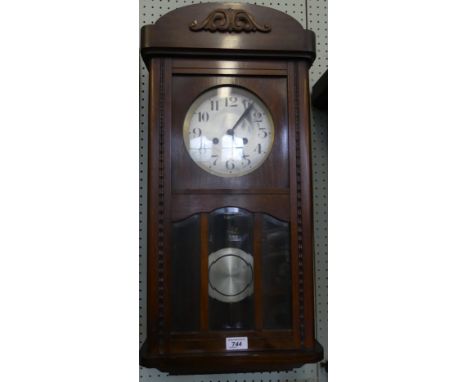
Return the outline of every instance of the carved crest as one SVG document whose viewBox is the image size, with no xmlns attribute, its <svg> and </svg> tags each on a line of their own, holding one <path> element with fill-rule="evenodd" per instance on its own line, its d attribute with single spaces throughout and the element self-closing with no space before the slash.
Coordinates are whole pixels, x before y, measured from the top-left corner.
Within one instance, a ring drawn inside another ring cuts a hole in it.
<svg viewBox="0 0 468 382">
<path fill-rule="evenodd" d="M 196 20 L 192 21 L 189 27 L 191 31 L 196 31 L 207 30 L 213 32 L 219 31 L 220 32 L 255 32 L 257 31 L 266 33 L 271 31 L 271 27 L 267 24 L 261 25 L 256 22 L 253 16 L 244 10 L 228 8 L 230 9 L 217 9 L 213 11 L 200 23 Z"/>
</svg>

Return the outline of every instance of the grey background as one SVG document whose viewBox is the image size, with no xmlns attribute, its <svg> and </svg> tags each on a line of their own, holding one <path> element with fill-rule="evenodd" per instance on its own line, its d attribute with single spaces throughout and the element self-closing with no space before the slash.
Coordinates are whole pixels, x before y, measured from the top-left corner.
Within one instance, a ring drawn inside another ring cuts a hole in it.
<svg viewBox="0 0 468 382">
<path fill-rule="evenodd" d="M 326 360 L 328 359 L 327 292 L 327 239 L 327 146 L 328 142 L 327 129 L 327 114 L 312 108 L 312 121 L 311 126 L 312 136 L 314 212 L 316 311 L 316 333 L 318 340 L 324 347 Z M 304 27 L 315 31 L 317 40 L 317 57 L 310 71 L 310 88 L 328 68 L 328 47 L 327 0 L 293 0 L 291 1 L 248 1 L 253 4 L 266 6 L 280 10 L 297 19 Z M 327 373 L 317 364 L 311 364 L 286 372 L 241 373 L 235 374 L 170 376 L 157 370 L 140 367 L 140 381 L 149 382 L 296 382 L 327 382 Z M 146 338 L 146 223 L 147 167 L 147 127 L 148 73 L 140 57 L 140 186 L 140 260 L 140 331 L 140 347 Z M 140 26 L 153 23 L 160 17 L 170 11 L 179 7 L 200 2 L 184 0 L 140 0 Z"/>
</svg>

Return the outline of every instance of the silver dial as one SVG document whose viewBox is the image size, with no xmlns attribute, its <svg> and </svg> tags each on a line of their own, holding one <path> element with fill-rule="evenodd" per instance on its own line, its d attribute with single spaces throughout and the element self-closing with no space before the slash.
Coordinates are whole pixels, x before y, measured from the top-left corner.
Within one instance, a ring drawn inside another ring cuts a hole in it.
<svg viewBox="0 0 468 382">
<path fill-rule="evenodd" d="M 270 112 L 263 102 L 251 92 L 235 86 L 221 86 L 210 90 L 199 96 L 193 103 L 186 114 L 183 131 L 184 142 L 189 155 L 199 167 L 212 174 L 223 177 L 238 177 L 249 173 L 260 167 L 267 158 L 272 149 L 274 138 L 274 128 Z"/>
</svg>

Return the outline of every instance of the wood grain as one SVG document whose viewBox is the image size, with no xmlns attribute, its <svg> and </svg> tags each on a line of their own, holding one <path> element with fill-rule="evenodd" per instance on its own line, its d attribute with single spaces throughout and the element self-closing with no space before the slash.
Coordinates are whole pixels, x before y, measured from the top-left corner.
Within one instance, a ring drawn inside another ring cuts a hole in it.
<svg viewBox="0 0 468 382">
<path fill-rule="evenodd" d="M 253 254 L 254 260 L 254 289 L 255 311 L 255 326 L 256 330 L 261 331 L 263 328 L 263 287 L 262 270 L 263 272 L 262 263 L 262 232 L 263 226 L 262 215 L 257 212 L 254 216 L 253 240 L 254 248 Z"/>
<path fill-rule="evenodd" d="M 200 331 L 205 333 L 208 329 L 209 324 L 208 321 L 208 260 L 209 252 L 208 247 L 209 229 L 208 214 L 202 212 L 200 222 L 200 290 Z"/>
<path fill-rule="evenodd" d="M 312 31 L 303 29 L 300 23 L 292 17 L 274 9 L 251 4 L 227 3 L 205 3 L 178 8 L 162 17 L 154 24 L 144 26 L 141 31 L 141 52 L 145 61 L 154 56 L 167 56 L 204 57 L 214 56 L 226 58 L 238 58 L 243 57 L 251 59 L 265 58 L 280 59 L 303 59 L 311 64 L 316 57 L 315 46 L 315 35 Z M 217 8 L 230 9 L 243 9 L 257 19 L 269 24 L 272 32 L 266 33 L 214 33 L 209 31 L 193 32 L 189 27 L 194 19 L 202 20 Z"/>
</svg>

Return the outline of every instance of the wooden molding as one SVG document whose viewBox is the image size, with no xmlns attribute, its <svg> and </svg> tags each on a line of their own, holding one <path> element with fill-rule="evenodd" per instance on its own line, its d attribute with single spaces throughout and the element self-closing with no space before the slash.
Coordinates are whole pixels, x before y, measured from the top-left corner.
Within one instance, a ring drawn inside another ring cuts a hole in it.
<svg viewBox="0 0 468 382">
<path fill-rule="evenodd" d="M 153 57 L 202 58 L 237 60 L 241 58 L 253 61 L 260 59 L 284 60 L 291 59 L 306 59 L 310 66 L 315 58 L 315 34 L 310 30 L 304 29 L 296 19 L 282 12 L 271 8 L 245 3 L 213 3 L 209 2 L 180 7 L 164 15 L 153 24 L 143 26 L 141 33 L 141 52 L 146 65 Z"/>
<path fill-rule="evenodd" d="M 159 86 L 159 164 L 159 178 L 158 201 L 158 225 L 157 248 L 157 264 L 158 280 L 164 280 L 164 254 L 165 250 L 164 245 L 164 223 L 165 207 L 164 202 L 165 198 L 164 191 L 164 147 L 165 113 L 164 105 L 165 103 L 165 60 L 161 59 Z M 164 289 L 158 286 L 158 324 L 157 331 L 160 335 L 164 330 Z"/>
<path fill-rule="evenodd" d="M 298 264 L 299 270 L 298 274 L 299 292 L 299 316 L 300 322 L 299 326 L 301 345 L 303 347 L 305 335 L 304 332 L 305 328 L 304 315 L 304 284 L 303 277 L 304 273 L 303 258 L 303 227 L 302 220 L 303 216 L 302 205 L 301 157 L 301 147 L 300 143 L 301 137 L 300 111 L 299 106 L 300 99 L 299 92 L 299 84 L 298 63 L 294 62 L 294 103 L 295 127 L 296 143 L 296 187 L 297 209 L 297 244 Z"/>
</svg>

